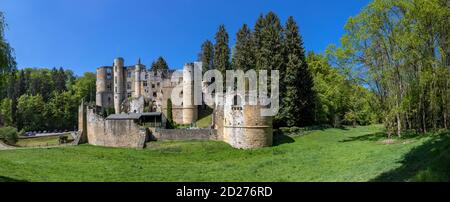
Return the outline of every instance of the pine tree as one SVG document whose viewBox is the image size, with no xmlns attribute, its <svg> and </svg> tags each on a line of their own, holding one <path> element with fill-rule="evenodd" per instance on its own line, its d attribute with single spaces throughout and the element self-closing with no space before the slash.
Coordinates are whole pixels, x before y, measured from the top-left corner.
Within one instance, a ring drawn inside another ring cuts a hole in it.
<svg viewBox="0 0 450 202">
<path fill-rule="evenodd" d="M 165 71 L 169 69 L 168 65 L 164 58 L 160 56 L 157 60 L 152 63 L 151 68 L 152 71 Z"/>
<path fill-rule="evenodd" d="M 213 69 L 213 64 L 214 50 L 214 46 L 211 41 L 207 40 L 202 44 L 201 48 L 201 52 L 199 58 L 199 59 L 202 63 L 202 69 L 203 73 L 211 69 Z"/>
<path fill-rule="evenodd" d="M 255 66 L 256 70 L 283 70 L 283 64 L 284 60 L 283 58 L 282 27 L 279 19 L 274 12 L 270 12 L 265 16 L 260 16 L 255 25 L 255 32 L 254 37 L 256 62 Z"/>
<path fill-rule="evenodd" d="M 229 40 L 229 36 L 226 30 L 224 25 L 220 25 L 218 31 L 215 36 L 216 43 L 214 49 L 214 68 L 222 72 L 222 75 L 225 75 L 226 70 L 230 70 L 230 49 L 228 44 Z"/>
<path fill-rule="evenodd" d="M 251 31 L 245 23 L 236 35 L 237 39 L 232 58 L 232 67 L 235 69 L 239 69 L 244 71 L 244 72 L 250 69 L 254 69 L 255 64 L 253 47 L 254 47 L 252 39 L 252 35 Z"/>
<path fill-rule="evenodd" d="M 173 117 L 172 106 L 172 102 L 170 98 L 167 101 L 167 128 L 173 128 Z"/>
<path fill-rule="evenodd" d="M 314 82 L 306 61 L 305 52 L 302 39 L 299 33 L 298 27 L 293 17 L 289 17 L 284 32 L 285 37 L 284 44 L 286 70 L 283 77 L 283 86 L 285 86 L 282 93 L 281 111 L 280 115 L 283 117 L 284 123 L 288 126 L 303 126 L 312 124 L 314 117 L 314 106 L 315 94 L 313 89 L 314 85 Z"/>
</svg>

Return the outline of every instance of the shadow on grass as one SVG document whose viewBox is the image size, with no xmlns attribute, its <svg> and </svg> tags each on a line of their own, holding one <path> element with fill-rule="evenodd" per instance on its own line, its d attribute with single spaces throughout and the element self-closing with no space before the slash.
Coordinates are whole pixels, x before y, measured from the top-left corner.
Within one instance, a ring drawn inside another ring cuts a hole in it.
<svg viewBox="0 0 450 202">
<path fill-rule="evenodd" d="M 373 133 L 365 135 L 351 137 L 347 139 L 340 141 L 341 142 L 363 141 L 375 141 L 386 140 L 388 136 L 387 135 L 385 132 L 376 132 L 378 133 Z M 426 135 L 412 132 L 407 132 L 403 134 L 402 135 L 400 138 L 396 136 L 393 136 L 390 138 L 399 140 L 418 139 L 427 137 L 430 135 Z"/>
<path fill-rule="evenodd" d="M 339 142 L 344 142 L 361 141 L 379 141 L 383 139 L 387 139 L 387 135 L 385 133 L 379 132 L 377 133 L 373 133 L 365 135 L 357 136 L 348 138 Z"/>
<path fill-rule="evenodd" d="M 294 143 L 295 141 L 294 139 L 286 135 L 282 134 L 277 134 L 273 136 L 273 146 L 278 146 L 278 145 Z"/>
<path fill-rule="evenodd" d="M 200 120 L 212 114 L 213 113 L 213 109 L 208 106 L 206 106 L 206 109 L 200 109 L 202 107 L 199 107 L 199 108 L 198 118 L 196 119 Z"/>
<path fill-rule="evenodd" d="M 450 181 L 450 133 L 448 132 L 433 136 L 432 139 L 427 141 L 421 145 L 414 148 L 408 153 L 403 158 L 400 162 L 402 165 L 397 168 L 384 173 L 383 173 L 370 181 L 393 181 L 397 182 L 408 181 Z"/>
<path fill-rule="evenodd" d="M 24 180 L 18 180 L 16 179 L 3 176 L 0 176 L 0 182 L 28 182 Z"/>
</svg>

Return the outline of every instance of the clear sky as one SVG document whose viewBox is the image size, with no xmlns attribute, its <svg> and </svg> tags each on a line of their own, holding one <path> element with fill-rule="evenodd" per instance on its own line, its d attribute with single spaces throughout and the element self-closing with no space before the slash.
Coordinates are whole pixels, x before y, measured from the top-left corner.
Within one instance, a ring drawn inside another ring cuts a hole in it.
<svg viewBox="0 0 450 202">
<path fill-rule="evenodd" d="M 252 26 L 260 14 L 270 11 L 276 12 L 284 23 L 288 16 L 294 16 L 300 27 L 307 51 L 312 50 L 321 53 L 330 42 L 337 44 L 343 32 L 343 26 L 349 17 L 357 14 L 364 6 L 368 4 L 370 0 L 209 0 L 0 0 L 0 10 L 4 12 L 9 26 L 6 32 L 7 39 L 14 49 L 19 68 L 30 67 L 62 67 L 72 69 L 76 74 L 80 75 L 87 71 L 95 71 L 96 66 L 111 65 L 114 58 L 120 56 L 124 58 L 126 65 L 135 64 L 140 56 L 143 63 L 147 66 L 159 56 L 163 56 L 171 68 L 179 68 L 185 63 L 196 60 L 202 42 L 207 39 L 213 40 L 217 27 L 221 24 L 225 25 L 230 35 L 230 45 L 234 44 L 236 31 L 245 23 Z"/>
</svg>

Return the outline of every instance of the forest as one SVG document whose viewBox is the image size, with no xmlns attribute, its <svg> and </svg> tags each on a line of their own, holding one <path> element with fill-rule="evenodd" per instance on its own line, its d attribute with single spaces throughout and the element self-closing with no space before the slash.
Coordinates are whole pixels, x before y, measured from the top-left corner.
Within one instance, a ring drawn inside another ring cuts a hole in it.
<svg viewBox="0 0 450 202">
<path fill-rule="evenodd" d="M 345 32 L 338 44 L 330 44 L 324 53 L 306 51 L 301 34 L 301 28 L 291 16 L 283 23 L 275 12 L 270 12 L 260 15 L 253 26 L 244 24 L 235 35 L 237 44 L 229 45 L 229 36 L 225 25 L 220 25 L 213 40 L 207 40 L 201 45 L 198 60 L 202 62 L 204 70 L 215 69 L 222 71 L 235 69 L 280 70 L 280 111 L 274 120 L 274 127 L 301 127 L 317 125 L 327 125 L 333 127 L 364 125 L 383 123 L 389 136 L 394 135 L 400 136 L 406 132 L 423 133 L 448 129 L 450 112 L 450 70 L 449 25 L 450 9 L 447 0 L 376 0 L 367 5 L 360 13 L 349 18 L 344 28 Z M 20 130 L 73 129 L 76 124 L 77 108 L 81 100 L 95 101 L 95 74 L 89 72 L 77 77 L 70 70 L 61 68 L 17 68 L 13 50 L 4 35 L 7 24 L 0 11 L 0 125 L 15 127 Z M 158 61 L 165 61 L 160 57 Z"/>
</svg>

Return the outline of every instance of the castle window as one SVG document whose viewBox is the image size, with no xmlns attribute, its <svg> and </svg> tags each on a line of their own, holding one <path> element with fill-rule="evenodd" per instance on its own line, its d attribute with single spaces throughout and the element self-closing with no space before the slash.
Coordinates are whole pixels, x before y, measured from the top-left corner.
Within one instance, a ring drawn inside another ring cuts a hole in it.
<svg viewBox="0 0 450 202">
<path fill-rule="evenodd" d="M 157 93 L 155 91 L 153 94 L 153 97 L 157 97 Z"/>
<path fill-rule="evenodd" d="M 115 84 L 117 84 L 117 75 L 114 80 Z"/>
<path fill-rule="evenodd" d="M 115 88 L 115 92 L 118 93 L 118 90 L 116 86 Z"/>
<path fill-rule="evenodd" d="M 158 81 L 157 85 L 158 89 L 160 87 L 160 83 Z"/>
<path fill-rule="evenodd" d="M 235 95 L 233 98 L 233 105 L 236 106 L 236 107 L 241 105 L 241 97 L 239 95 Z"/>
<path fill-rule="evenodd" d="M 127 82 L 127 90 L 131 90 L 131 82 Z"/>
<path fill-rule="evenodd" d="M 106 70 L 106 79 L 111 79 L 112 77 L 112 69 L 108 68 Z"/>
<path fill-rule="evenodd" d="M 129 98 L 133 95 L 131 93 L 127 93 L 127 97 Z"/>
<path fill-rule="evenodd" d="M 131 72 L 127 72 L 128 79 L 129 77 L 130 79 L 132 75 Z"/>
<path fill-rule="evenodd" d="M 152 86 L 153 90 L 155 88 L 155 84 L 153 82 Z"/>
<path fill-rule="evenodd" d="M 147 81 L 144 81 L 143 84 L 144 87 L 147 87 Z"/>
<path fill-rule="evenodd" d="M 111 84 L 108 84 L 107 86 L 107 90 L 110 91 L 111 91 Z"/>
</svg>

